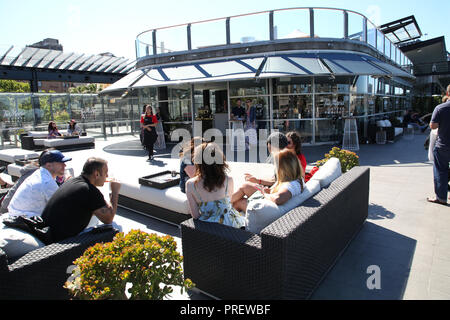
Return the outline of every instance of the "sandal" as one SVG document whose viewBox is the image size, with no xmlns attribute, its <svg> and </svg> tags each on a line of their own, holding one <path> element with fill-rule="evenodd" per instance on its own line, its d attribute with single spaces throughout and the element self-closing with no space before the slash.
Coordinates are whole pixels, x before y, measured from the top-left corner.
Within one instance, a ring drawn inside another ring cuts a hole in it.
<svg viewBox="0 0 450 320">
<path fill-rule="evenodd" d="M 444 202 L 439 200 L 435 198 L 434 199 L 430 198 L 427 198 L 427 201 L 433 203 L 439 204 L 447 206 L 447 202 Z"/>
</svg>

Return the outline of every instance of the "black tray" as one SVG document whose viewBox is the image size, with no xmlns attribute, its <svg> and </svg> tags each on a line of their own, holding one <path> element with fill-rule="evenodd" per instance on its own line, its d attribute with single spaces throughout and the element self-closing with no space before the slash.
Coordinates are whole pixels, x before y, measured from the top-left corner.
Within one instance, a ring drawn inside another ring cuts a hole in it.
<svg viewBox="0 0 450 320">
<path fill-rule="evenodd" d="M 178 185 L 180 181 L 180 177 L 178 172 L 177 171 L 175 177 L 172 177 L 172 171 L 164 171 L 159 173 L 151 175 L 146 176 L 139 178 L 139 184 L 150 187 L 152 187 L 160 189 L 164 189 L 169 187 Z"/>
</svg>

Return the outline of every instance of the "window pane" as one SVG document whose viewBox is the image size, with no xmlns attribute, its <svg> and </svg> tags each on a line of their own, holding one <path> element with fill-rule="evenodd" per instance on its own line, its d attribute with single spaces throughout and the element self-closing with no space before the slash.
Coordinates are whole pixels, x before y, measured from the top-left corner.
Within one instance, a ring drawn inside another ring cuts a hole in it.
<svg viewBox="0 0 450 320">
<path fill-rule="evenodd" d="M 343 11 L 339 10 L 325 9 L 320 9 L 316 8 L 314 11 L 314 29 L 316 37 L 325 38 L 344 38 L 344 25 L 343 27 L 344 18 Z"/>
<path fill-rule="evenodd" d="M 312 93 L 312 78 L 308 77 L 303 78 L 282 78 L 274 80 L 274 91 L 273 89 L 274 94 L 290 94 L 295 93 L 299 94 L 304 93 Z"/>
<path fill-rule="evenodd" d="M 245 96 L 251 96 L 262 95 L 267 94 L 266 89 L 266 82 L 264 81 L 259 81 L 250 80 L 246 81 L 236 81 L 230 82 L 230 96 L 238 96 L 242 97 Z"/>
<path fill-rule="evenodd" d="M 349 95 L 335 94 L 321 94 L 315 96 L 316 118 L 334 118 L 343 116 L 348 115 L 349 99 Z"/>
<path fill-rule="evenodd" d="M 294 10 L 280 11 L 274 11 L 274 28 L 275 30 L 274 35 L 275 39 L 302 38 L 309 38 L 310 34 L 309 9 L 292 9 Z"/>
<path fill-rule="evenodd" d="M 303 119 L 312 117 L 312 96 L 308 95 L 285 95 L 281 96 L 274 96 L 273 119 Z"/>
<path fill-rule="evenodd" d="M 335 141 L 340 140 L 341 134 L 343 131 L 342 120 L 337 119 L 331 119 L 319 120 L 315 121 L 316 125 L 316 142 L 322 142 Z"/>
<path fill-rule="evenodd" d="M 360 116 L 365 114 L 366 112 L 366 107 L 365 102 L 366 104 L 366 99 L 364 95 L 351 95 L 350 98 L 350 114 L 354 116 Z"/>
</svg>

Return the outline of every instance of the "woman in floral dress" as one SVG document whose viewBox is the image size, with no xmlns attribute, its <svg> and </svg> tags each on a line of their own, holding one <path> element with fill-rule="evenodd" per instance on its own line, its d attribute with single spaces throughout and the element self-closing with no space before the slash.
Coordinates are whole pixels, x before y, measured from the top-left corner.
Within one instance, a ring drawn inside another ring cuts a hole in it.
<svg viewBox="0 0 450 320">
<path fill-rule="evenodd" d="M 213 143 L 204 143 L 194 149 L 194 163 L 197 175 L 186 182 L 186 193 L 189 205 L 190 212 L 193 218 L 208 222 L 218 223 L 237 228 L 245 228 L 246 224 L 246 220 L 245 216 L 232 207 L 230 197 L 233 193 L 234 189 L 233 178 L 227 175 L 228 166 L 225 161 L 225 157 L 217 144 Z"/>
</svg>

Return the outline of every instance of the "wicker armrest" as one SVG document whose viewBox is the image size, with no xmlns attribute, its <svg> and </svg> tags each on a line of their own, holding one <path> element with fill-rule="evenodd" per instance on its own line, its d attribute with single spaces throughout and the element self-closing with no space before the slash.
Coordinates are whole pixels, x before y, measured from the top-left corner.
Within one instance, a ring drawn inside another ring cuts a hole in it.
<svg viewBox="0 0 450 320">
<path fill-rule="evenodd" d="M 20 269 L 27 269 L 25 268 L 33 269 L 35 265 L 49 262 L 49 261 L 54 260 L 49 268 L 56 268 L 60 265 L 74 261 L 63 260 L 62 257 L 66 256 L 70 259 L 74 256 L 77 258 L 89 247 L 97 243 L 102 242 L 111 241 L 117 231 L 111 230 L 100 233 L 94 233 L 90 232 L 75 236 L 71 238 L 55 243 L 46 246 L 32 251 L 20 258 L 8 267 L 13 271 Z M 82 251 L 80 255 L 76 255 L 81 251 Z"/>
<path fill-rule="evenodd" d="M 217 241 L 233 243 L 242 245 L 246 245 L 260 249 L 261 247 L 260 237 L 253 233 L 244 230 L 222 225 L 215 223 L 211 223 L 193 219 L 189 219 L 181 223 L 181 231 L 183 238 L 193 236 L 197 239 L 200 236 L 209 239 L 214 239 Z"/>
<path fill-rule="evenodd" d="M 88 232 L 32 251 L 17 260 L 8 266 L 8 272 L 1 272 L 0 279 L 2 286 L 0 289 L 0 299 L 68 299 L 67 290 L 62 287 L 69 276 L 67 269 L 87 248 L 97 243 L 111 241 L 118 230 L 112 229 L 99 233 Z"/>
</svg>

